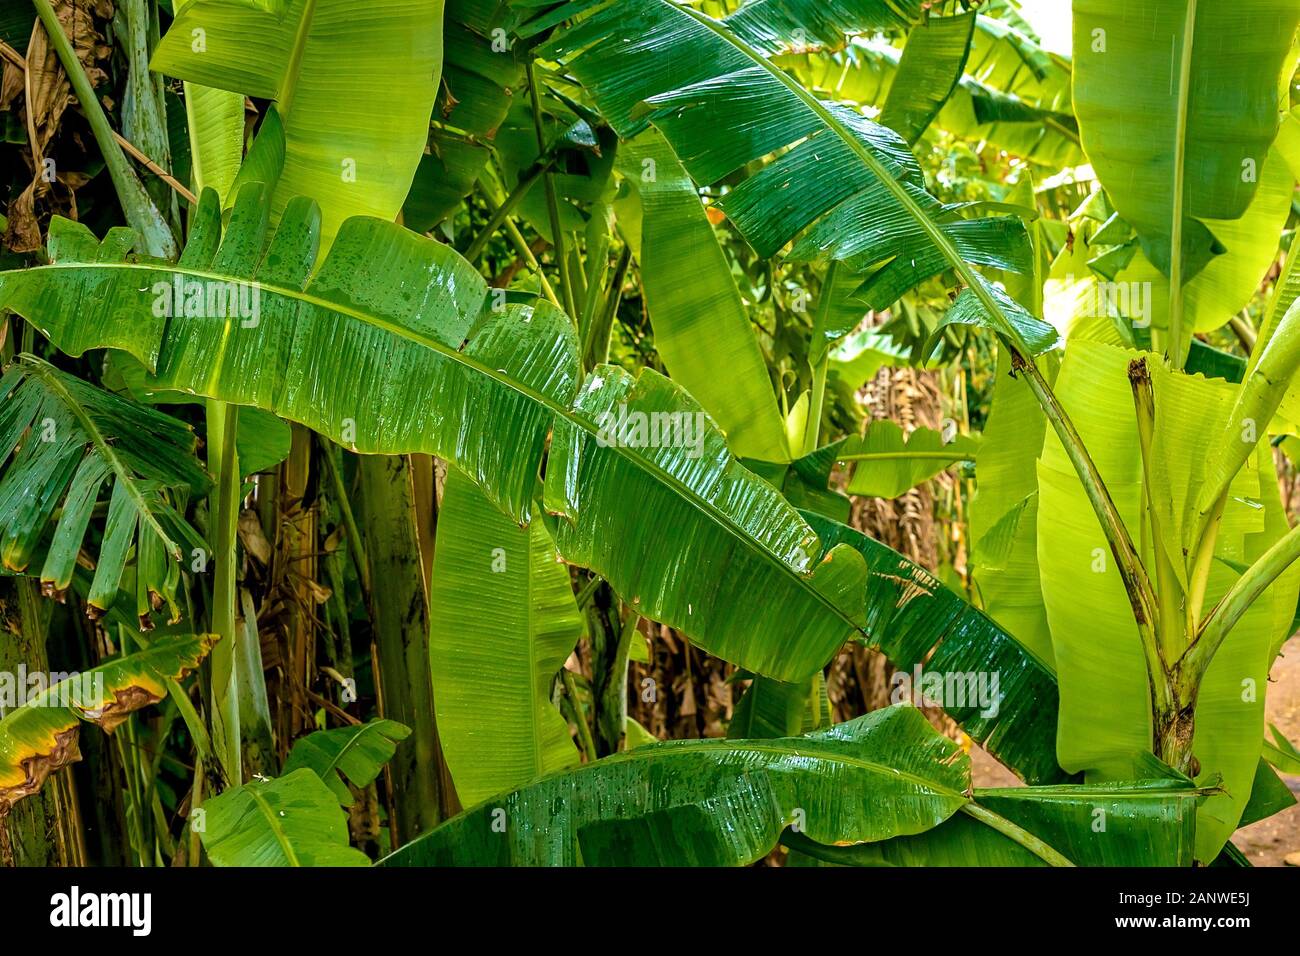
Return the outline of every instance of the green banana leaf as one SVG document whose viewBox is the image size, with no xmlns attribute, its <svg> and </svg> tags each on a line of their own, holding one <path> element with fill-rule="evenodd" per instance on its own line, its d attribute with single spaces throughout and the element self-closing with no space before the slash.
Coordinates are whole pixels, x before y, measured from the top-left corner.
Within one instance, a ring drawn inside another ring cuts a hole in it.
<svg viewBox="0 0 1300 956">
<path fill-rule="evenodd" d="M 568 568 L 559 562 L 554 543 L 541 521 L 523 529 L 493 505 L 469 479 L 449 469 L 439 513 L 430 605 L 430 652 L 439 738 L 461 802 L 468 805 L 579 761 L 567 724 L 550 699 L 554 679 L 583 632 L 583 620 L 574 601 Z"/>
<path fill-rule="evenodd" d="M 369 866 L 369 857 L 349 845 L 347 818 L 335 795 L 314 771 L 305 767 L 275 779 L 256 779 L 207 800 L 201 808 L 203 827 L 195 826 L 210 861 L 217 867 L 282 867 Z"/>
<path fill-rule="evenodd" d="M 854 470 L 846 489 L 852 494 L 886 498 L 895 498 L 958 462 L 975 460 L 979 443 L 974 437 L 959 434 L 947 442 L 939 431 L 918 427 L 905 437 L 900 426 L 891 420 L 883 419 L 871 422 L 864 436 L 852 436 L 840 446 L 836 457 L 841 461 L 854 462 Z"/>
<path fill-rule="evenodd" d="M 926 6 L 921 0 L 751 0 L 724 20 L 727 27 L 745 42 L 766 53 L 820 46 L 835 48 L 843 45 L 847 36 L 889 30 L 905 30 L 923 20 Z"/>
<path fill-rule="evenodd" d="M 148 613 L 148 593 L 167 599 L 177 617 L 176 596 L 183 542 L 203 547 L 202 541 L 165 497 L 165 491 L 204 494 L 211 482 L 195 457 L 196 439 L 190 427 L 178 420 L 99 389 L 32 356 L 22 356 L 0 378 L 0 544 L 0 555 L 7 570 L 25 571 L 53 526 L 40 575 L 44 591 L 59 596 L 68 589 L 102 486 L 111 486 L 108 518 L 88 602 L 102 612 L 116 598 L 130 550 L 135 549 L 145 603 L 140 613 Z"/>
<path fill-rule="evenodd" d="M 294 196 L 312 196 L 326 209 L 322 225 L 322 248 L 328 248 L 342 221 L 357 214 L 393 219 L 405 200 L 425 144 L 442 66 L 442 0 L 372 0 L 366 4 L 364 27 L 357 23 L 357 6 L 348 0 L 288 0 L 278 12 L 259 10 L 239 0 L 193 0 L 182 9 L 154 52 L 151 69 L 189 82 L 274 101 L 278 123 L 260 133 L 250 150 L 250 163 L 280 169 L 271 197 L 273 219 L 278 219 Z M 284 150 L 281 164 L 256 155 Z"/>
<path fill-rule="evenodd" d="M 1039 506 L 1038 551 L 1042 589 L 1062 694 L 1057 754 L 1066 771 L 1089 771 L 1095 779 L 1131 779 L 1129 760 L 1153 747 L 1146 670 L 1130 605 L 1100 528 L 1055 434 L 1048 433 L 1038 466 Z M 1234 829 L 1248 798 L 1260 755 L 1241 743 L 1261 736 L 1268 654 L 1278 632 L 1288 626 L 1295 608 L 1297 577 L 1294 569 L 1272 586 L 1236 627 L 1209 667 L 1198 696 L 1193 751 L 1202 769 L 1196 780 L 1204 786 L 1221 784 L 1223 792 L 1207 798 L 1197 818 L 1197 860 L 1211 861 Z M 1076 341 L 1068 350 L 1055 390 L 1088 447 L 1128 528 L 1141 527 L 1142 470 L 1127 364 L 1142 354 L 1096 342 Z M 1159 467 L 1153 485 L 1165 492 L 1156 503 L 1163 518 L 1162 540 L 1146 546 L 1148 567 L 1151 547 L 1179 550 L 1179 524 L 1186 523 L 1213 447 L 1230 412 L 1236 388 L 1228 383 L 1175 373 L 1158 366 L 1151 368 L 1156 410 L 1156 444 L 1152 457 Z M 1271 454 L 1264 442 L 1249 468 L 1236 477 L 1224 516 L 1216 554 L 1250 562 L 1285 532 L 1286 520 L 1276 488 Z M 1210 579 L 1206 606 L 1213 606 L 1237 576 L 1226 564 L 1216 560 Z"/>
<path fill-rule="evenodd" d="M 802 737 L 767 740 L 687 740 L 650 744 L 545 778 L 470 809 L 380 861 L 385 865 L 747 865 L 773 849 L 784 828 L 793 825 L 817 843 L 865 842 L 924 831 L 946 820 L 967 802 L 969 759 L 950 741 L 936 733 L 915 708 L 893 707 Z"/>
<path fill-rule="evenodd" d="M 355 801 L 347 783 L 362 789 L 373 782 L 396 751 L 398 745 L 410 735 L 411 729 L 394 720 L 376 719 L 364 724 L 314 732 L 296 740 L 281 774 L 286 778 L 296 770 L 305 768 L 311 771 L 328 786 L 341 806 L 350 807 Z"/>
<path fill-rule="evenodd" d="M 970 506 L 970 535 L 973 542 L 975 577 L 984 611 L 1050 666 L 1054 664 L 1054 653 L 1040 586 L 1037 547 L 1039 497 L 1035 463 L 1043 443 L 1048 421 L 1025 381 L 1011 376 L 1010 361 L 1003 348 L 999 350 L 992 406 L 982 436 L 977 471 L 977 490 Z"/>
<path fill-rule="evenodd" d="M 971 12 L 954 16 L 930 18 L 911 30 L 898 65 L 898 70 L 882 108 L 880 122 L 899 133 L 908 143 L 914 145 L 938 114 L 955 89 L 963 74 L 971 47 L 977 16 Z"/>
<path fill-rule="evenodd" d="M 1264 759 L 1281 772 L 1300 776 L 1300 750 L 1286 738 L 1276 726 L 1270 725 L 1269 729 L 1273 739 L 1264 741 Z"/>
<path fill-rule="evenodd" d="M 702 206 L 697 190 L 668 145 L 658 133 L 650 129 L 622 147 L 619 153 L 620 169 L 640 200 L 640 238 L 632 247 L 637 251 L 643 294 L 655 335 L 655 345 L 670 375 L 695 396 L 726 433 L 729 447 L 738 456 L 776 462 L 790 460 L 783 423 L 763 356 L 728 262 Z"/>
<path fill-rule="evenodd" d="M 614 130 L 626 139 L 652 123 L 662 132 L 695 182 L 707 185 L 773 152 L 798 143 L 773 162 L 737 183 L 719 205 L 760 256 L 769 257 L 799 235 L 793 258 L 843 260 L 866 277 L 860 297 L 871 307 L 884 308 L 923 280 L 954 266 L 965 280 L 972 275 L 966 261 L 1014 272 L 1028 270 L 1030 250 L 1023 224 L 1013 217 L 965 219 L 957 207 L 945 207 L 924 190 L 924 179 L 905 142 L 893 132 L 844 107 L 819 101 L 721 22 L 667 0 L 611 0 L 547 41 L 541 55 L 562 61 L 582 83 Z M 672 54 L 683 48 L 693 51 L 688 61 Z M 1002 331 L 1019 341 L 1009 321 Z"/>
<path fill-rule="evenodd" d="M 1277 90 L 1282 69 L 1290 53 L 1300 8 L 1284 0 L 1245 0 L 1230 4 L 1199 3 L 1189 0 L 1156 0 L 1138 5 L 1122 0 L 1073 0 L 1074 70 L 1073 99 L 1085 152 L 1120 215 L 1135 228 L 1151 261 L 1162 274 L 1169 275 L 1173 224 L 1181 223 L 1184 280 L 1198 273 L 1213 254 L 1216 234 L 1207 221 L 1238 219 L 1249 206 L 1278 130 Z"/>
<path fill-rule="evenodd" d="M 216 89 L 186 82 L 183 86 L 191 164 L 191 187 L 198 194 L 205 188 L 214 188 L 224 204 L 234 183 L 244 154 L 244 97 L 242 93 Z M 179 13 L 195 0 L 174 0 L 173 11 Z"/>
<path fill-rule="evenodd" d="M 974 802 L 1032 833 L 1078 866 L 1183 867 L 1192 866 L 1196 808 L 1202 793 L 1183 781 L 1151 780 L 1130 783 L 974 790 Z M 786 844 L 825 862 L 856 866 L 1043 866 L 1048 864 L 1020 843 L 963 812 L 924 833 L 874 843 L 843 847 L 815 847 L 805 840 Z"/>
<path fill-rule="evenodd" d="M 39 791 L 49 775 L 81 758 L 77 747 L 81 721 L 97 724 L 110 735 L 132 713 L 167 697 L 169 682 L 178 681 L 197 668 L 217 639 L 215 635 L 182 635 L 155 640 L 147 649 L 108 662 L 46 688 L 40 694 L 0 719 L 0 822 L 16 802 Z"/>
<path fill-rule="evenodd" d="M 1050 667 L 978 609 L 974 608 L 929 573 L 886 546 L 846 526 L 810 512 L 802 514 L 827 545 L 846 544 L 861 553 L 868 566 L 865 597 L 867 641 L 886 655 L 894 666 L 911 677 L 918 672 L 983 677 L 990 689 L 996 676 L 996 706 L 984 707 L 966 691 L 938 702 L 966 733 L 1030 784 L 1061 783 L 1068 778 L 1055 761 L 1058 695 L 1055 677 Z"/>
<path fill-rule="evenodd" d="M 800 680 L 822 667 L 857 627 L 862 565 L 850 548 L 824 555 L 816 536 L 774 489 L 733 460 L 719 431 L 685 392 L 650 370 L 634 381 L 619 368 L 597 367 L 579 397 L 576 337 L 570 319 L 544 303 L 490 308 L 484 280 L 450 248 L 375 219 L 350 219 L 314 276 L 307 278 L 316 255 L 319 215 L 307 199 L 291 204 L 265 254 L 267 211 L 260 186 L 241 190 L 223 242 L 215 193 L 205 193 L 181 264 L 130 259 L 114 247 L 101 248 L 85 227 L 59 219 L 52 224 L 51 266 L 0 274 L 0 306 L 23 314 L 69 355 L 94 347 L 121 348 L 157 372 L 157 385 L 275 412 L 363 453 L 435 453 L 467 473 L 516 522 L 529 520 L 546 434 L 556 429 L 547 470 L 547 508 L 567 517 L 557 523 L 557 541 L 566 559 L 597 570 L 645 616 L 679 628 L 708 652 L 777 679 Z M 253 319 L 224 315 L 153 316 L 154 286 L 184 283 L 207 301 L 211 292 L 251 286 L 260 303 Z M 760 591 L 766 602 L 762 616 L 737 613 Z M 677 528 L 677 545 L 664 548 L 662 527 Z M 640 520 L 648 508 L 663 517 L 655 526 Z"/>
</svg>

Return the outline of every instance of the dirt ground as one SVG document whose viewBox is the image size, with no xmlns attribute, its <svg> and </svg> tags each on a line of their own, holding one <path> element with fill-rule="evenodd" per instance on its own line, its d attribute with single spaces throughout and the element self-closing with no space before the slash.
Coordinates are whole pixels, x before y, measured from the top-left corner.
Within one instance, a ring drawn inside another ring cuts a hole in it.
<svg viewBox="0 0 1300 956">
<path fill-rule="evenodd" d="M 1293 865 L 1300 865 L 1300 803 L 1274 816 L 1239 830 L 1233 837 L 1233 842 L 1255 866 L 1287 866 L 1286 857 L 1291 856 Z M 1300 634 L 1289 640 L 1271 671 L 1266 706 L 1267 719 L 1293 742 L 1300 741 Z M 972 752 L 974 782 L 977 787 L 1020 786 L 1019 780 L 980 748 L 974 748 Z M 1300 800 L 1300 776 L 1283 774 L 1282 778 Z"/>
</svg>

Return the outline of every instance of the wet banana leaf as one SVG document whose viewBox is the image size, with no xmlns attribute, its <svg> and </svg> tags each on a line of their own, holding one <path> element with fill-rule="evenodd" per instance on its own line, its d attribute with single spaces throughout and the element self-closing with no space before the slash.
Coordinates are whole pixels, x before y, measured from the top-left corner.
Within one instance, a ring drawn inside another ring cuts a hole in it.
<svg viewBox="0 0 1300 956">
<path fill-rule="evenodd" d="M 292 202 L 268 246 L 264 189 L 255 183 L 240 191 L 224 241 L 215 193 L 205 193 L 186 254 L 178 265 L 128 257 L 119 245 L 101 246 L 84 226 L 56 219 L 49 266 L 0 274 L 0 306 L 22 313 L 69 355 L 97 347 L 123 348 L 156 372 L 156 385 L 275 412 L 363 453 L 433 453 L 467 472 L 502 510 L 522 524 L 530 518 L 543 447 L 553 426 L 556 433 L 547 467 L 547 508 L 563 516 L 556 539 L 565 558 L 598 571 L 645 616 L 680 628 L 704 649 L 756 672 L 787 680 L 804 679 L 823 666 L 857 627 L 862 566 L 850 548 L 823 555 L 817 537 L 772 487 L 734 461 L 714 423 L 682 389 L 648 369 L 636 381 L 618 368 L 598 367 L 576 398 L 579 378 L 576 339 L 571 320 L 545 303 L 492 309 L 483 279 L 452 249 L 384 221 L 352 218 L 313 275 L 320 221 L 312 202 Z M 766 600 L 762 615 L 739 613 L 759 590 Z M 174 318 L 154 306 L 161 298 L 183 303 Z M 660 528 L 675 528 L 677 547 L 665 548 Z M 658 509 L 659 524 L 642 521 L 646 509 Z"/>
<path fill-rule="evenodd" d="M 891 420 L 880 420 L 870 423 L 865 436 L 853 436 L 840 446 L 836 457 L 841 461 L 853 463 L 853 473 L 846 490 L 852 494 L 885 498 L 895 498 L 958 462 L 971 462 L 975 460 L 979 442 L 969 435 L 957 435 L 947 442 L 939 431 L 918 427 L 905 437 L 900 426 Z"/>
<path fill-rule="evenodd" d="M 865 596 L 867 640 L 903 672 L 923 677 L 918 690 L 924 692 L 926 671 L 939 678 L 945 687 L 942 700 L 936 700 L 966 733 L 1031 785 L 1057 783 L 1068 779 L 1056 762 L 1057 685 L 1050 667 L 978 609 L 974 608 L 929 573 L 886 546 L 852 529 L 810 512 L 802 513 L 828 546 L 844 543 L 861 553 L 868 565 Z M 981 705 L 978 692 L 981 677 L 989 694 Z M 949 674 L 952 678 L 953 694 L 948 695 Z"/>
<path fill-rule="evenodd" d="M 541 780 L 473 807 L 380 862 L 389 865 L 746 865 L 769 853 L 786 827 L 793 825 L 818 844 L 867 842 L 926 831 L 947 819 L 967 802 L 969 759 L 950 741 L 937 734 L 914 707 L 893 707 L 802 737 L 767 740 L 692 740 L 650 744 Z"/>
<path fill-rule="evenodd" d="M 331 788 L 312 770 L 305 767 L 275 779 L 256 778 L 207 800 L 203 805 L 204 825 L 199 834 L 209 860 L 218 867 L 322 867 L 371 865 L 368 856 L 349 845 L 347 818 Z"/>
</svg>

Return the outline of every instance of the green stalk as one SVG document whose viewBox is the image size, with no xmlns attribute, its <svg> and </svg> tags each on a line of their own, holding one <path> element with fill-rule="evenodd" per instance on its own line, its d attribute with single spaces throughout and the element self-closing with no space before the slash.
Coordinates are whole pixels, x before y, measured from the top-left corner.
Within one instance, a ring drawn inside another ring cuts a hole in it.
<svg viewBox="0 0 1300 956">
<path fill-rule="evenodd" d="M 1182 248 L 1186 137 L 1186 129 L 1197 0 L 1187 0 L 1180 65 L 1175 137 L 1169 284 L 1169 331 L 1168 360 L 1176 371 L 1184 367 L 1186 347 L 1184 339 L 1183 254 Z"/>
<path fill-rule="evenodd" d="M 1187 651 L 1187 662 L 1196 673 L 1203 674 L 1226 637 L 1254 602 L 1294 562 L 1300 558 L 1300 526 L 1296 526 L 1280 539 L 1240 576 L 1206 619 L 1200 632 Z"/>
<path fill-rule="evenodd" d="M 593 321 L 585 327 L 581 340 L 581 353 L 584 371 L 588 371 L 598 365 L 607 361 L 610 335 L 621 299 L 623 285 L 631 262 L 631 248 L 624 245 L 610 280 L 603 305 Z"/>
<path fill-rule="evenodd" d="M 565 668 L 561 668 L 561 674 L 565 693 L 572 707 L 578 730 L 579 740 L 587 762 L 594 762 L 598 759 L 597 752 L 591 729 L 578 695 L 576 683 L 572 672 Z"/>
<path fill-rule="evenodd" d="M 963 812 L 1009 838 L 1053 867 L 1074 867 L 1074 863 L 1036 836 L 1013 822 L 974 802 L 969 802 L 960 807 Z"/>
<path fill-rule="evenodd" d="M 235 643 L 240 639 L 236 626 L 236 546 L 240 483 L 235 441 L 238 423 L 238 406 L 210 400 L 207 407 L 209 470 L 215 481 L 213 493 L 209 500 L 210 517 L 209 540 L 214 568 L 211 629 L 220 637 L 211 654 L 213 739 L 219 763 L 230 786 L 242 783 L 241 749 Z"/>
<path fill-rule="evenodd" d="M 1146 574 L 1128 532 L 1101 477 L 1073 425 L 1033 360 L 1024 357 L 1033 353 L 1017 329 L 1002 310 L 985 283 L 964 260 L 952 242 L 875 155 L 837 120 L 829 107 L 784 71 L 772 68 L 764 56 L 728 31 L 721 23 L 689 7 L 677 7 L 768 72 L 836 134 L 910 216 L 980 302 L 990 320 L 997 325 L 999 334 L 1012 350 L 1013 367 L 1025 374 L 1031 390 L 1038 400 L 1078 474 L 1086 494 L 1098 518 L 1120 570 L 1139 628 L 1151 626 L 1155 603 Z"/>
<path fill-rule="evenodd" d="M 174 259 L 179 253 L 179 246 L 165 219 L 130 166 L 86 74 L 51 5 L 50 0 L 33 0 L 33 4 L 96 139 L 128 222 L 145 243 L 145 252 L 158 258 Z"/>
<path fill-rule="evenodd" d="M 579 314 L 575 304 L 574 294 L 561 224 L 553 176 L 548 170 L 544 172 L 544 184 L 549 221 L 552 232 L 553 251 L 558 271 L 564 307 L 569 316 L 576 322 Z M 530 59 L 526 67 L 539 158 L 547 153 L 539 92 L 533 63 Z"/>
<path fill-rule="evenodd" d="M 553 162 L 553 156 L 537 163 L 526 172 L 506 197 L 504 201 L 493 210 L 488 221 L 471 243 L 464 253 L 464 257 L 471 263 L 476 262 L 493 234 L 500 228 L 512 211 L 528 192 L 536 181 L 548 172 Z"/>
</svg>

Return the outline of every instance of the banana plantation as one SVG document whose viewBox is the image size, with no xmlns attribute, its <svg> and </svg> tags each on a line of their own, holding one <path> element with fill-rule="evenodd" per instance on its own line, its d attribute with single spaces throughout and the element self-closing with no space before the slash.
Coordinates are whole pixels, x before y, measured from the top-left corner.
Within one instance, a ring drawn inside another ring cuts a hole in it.
<svg viewBox="0 0 1300 956">
<path fill-rule="evenodd" d="M 1300 485 L 1299 0 L 0 0 L 0 867 L 1239 867 L 1300 863 Z"/>
</svg>

